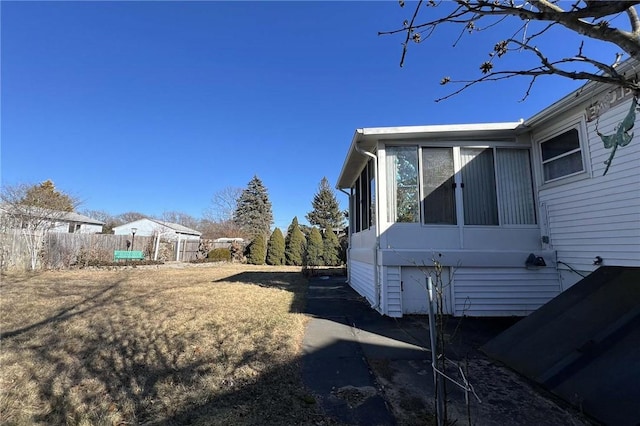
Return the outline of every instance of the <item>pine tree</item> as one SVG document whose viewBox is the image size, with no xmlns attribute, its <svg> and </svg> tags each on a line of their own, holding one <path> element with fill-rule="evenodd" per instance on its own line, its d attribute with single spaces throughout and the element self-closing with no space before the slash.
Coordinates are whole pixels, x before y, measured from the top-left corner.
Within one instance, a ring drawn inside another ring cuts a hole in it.
<svg viewBox="0 0 640 426">
<path fill-rule="evenodd" d="M 326 229 L 324 233 L 323 244 L 323 258 L 325 266 L 338 266 L 340 263 L 339 252 L 340 254 L 340 247 L 338 239 L 335 233 L 330 229 Z"/>
<path fill-rule="evenodd" d="M 309 238 L 306 250 L 305 259 L 305 265 L 311 267 L 319 266 L 323 266 L 323 253 L 324 249 L 323 244 L 322 237 L 317 227 L 313 227 L 311 232 Z"/>
<path fill-rule="evenodd" d="M 321 181 L 317 192 L 314 196 L 312 203 L 313 210 L 306 215 L 306 217 L 310 224 L 318 226 L 323 229 L 341 229 L 344 225 L 344 216 L 334 193 L 326 177 L 323 177 Z"/>
<path fill-rule="evenodd" d="M 49 210 L 64 212 L 73 212 L 77 202 L 68 195 L 61 192 L 56 189 L 54 184 L 50 179 L 39 184 L 27 188 L 23 198 L 20 202 L 25 205 L 36 207 Z"/>
<path fill-rule="evenodd" d="M 257 235 L 249 245 L 247 248 L 248 252 L 247 259 L 248 264 L 260 265 L 264 265 L 265 263 L 266 252 L 265 241 L 265 237 L 262 235 Z"/>
<path fill-rule="evenodd" d="M 303 265 L 303 261 L 306 239 L 299 226 L 297 217 L 294 217 L 288 229 L 285 241 L 285 256 L 287 265 L 299 266 Z"/>
<path fill-rule="evenodd" d="M 270 265 L 283 265 L 285 260 L 285 242 L 284 237 L 282 233 L 279 228 L 275 228 L 268 241 L 267 248 L 266 263 Z"/>
<path fill-rule="evenodd" d="M 234 221 L 248 236 L 252 237 L 261 236 L 266 237 L 270 232 L 270 228 L 273 221 L 272 205 L 269 199 L 267 191 L 262 182 L 256 175 L 248 184 L 247 188 L 243 190 L 238 200 L 236 209 L 233 216 Z"/>
</svg>

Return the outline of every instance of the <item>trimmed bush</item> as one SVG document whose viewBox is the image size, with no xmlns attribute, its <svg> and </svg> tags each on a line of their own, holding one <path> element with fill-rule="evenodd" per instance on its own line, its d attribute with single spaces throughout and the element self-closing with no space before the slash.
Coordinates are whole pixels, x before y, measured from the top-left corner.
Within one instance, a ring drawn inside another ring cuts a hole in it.
<svg viewBox="0 0 640 426">
<path fill-rule="evenodd" d="M 311 268 L 324 265 L 323 258 L 324 247 L 322 237 L 319 231 L 316 227 L 313 227 L 307 242 L 307 246 L 305 256 L 305 262 L 304 266 L 311 267 Z"/>
<path fill-rule="evenodd" d="M 335 233 L 330 229 L 326 229 L 323 236 L 323 258 L 325 266 L 336 266 L 340 265 L 340 261 L 339 254 L 340 245 L 337 237 Z"/>
<path fill-rule="evenodd" d="M 231 253 L 229 249 L 225 248 L 216 248 L 212 250 L 207 254 L 207 258 L 211 261 L 219 261 L 230 262 L 231 260 Z"/>
<path fill-rule="evenodd" d="M 275 228 L 269 239 L 267 246 L 267 253 L 266 260 L 267 264 L 272 265 L 283 265 L 285 262 L 285 242 L 284 237 L 281 232 L 279 228 Z"/>
<path fill-rule="evenodd" d="M 264 265 L 266 256 L 266 244 L 264 235 L 256 235 L 252 241 L 247 248 L 248 253 L 247 256 L 247 263 L 257 265 Z"/>
<path fill-rule="evenodd" d="M 287 265 L 299 266 L 303 264 L 305 247 L 306 243 L 306 238 L 302 231 L 300 230 L 297 217 L 294 217 L 290 226 L 289 226 L 285 240 L 285 261 Z"/>
</svg>

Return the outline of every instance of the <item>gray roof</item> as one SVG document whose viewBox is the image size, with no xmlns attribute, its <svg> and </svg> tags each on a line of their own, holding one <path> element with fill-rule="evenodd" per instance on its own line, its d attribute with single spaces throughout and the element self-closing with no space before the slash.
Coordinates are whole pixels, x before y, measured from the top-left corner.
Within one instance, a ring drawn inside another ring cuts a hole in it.
<svg viewBox="0 0 640 426">
<path fill-rule="evenodd" d="M 179 224 L 152 219 L 149 219 L 164 226 L 177 232 L 177 233 L 200 236 L 202 233 L 198 231 Z"/>
<path fill-rule="evenodd" d="M 43 218 L 50 218 L 56 221 L 76 222 L 89 224 L 104 225 L 106 223 L 75 212 L 65 212 L 33 207 L 29 207 L 24 210 L 20 209 L 16 209 L 16 207 L 2 202 L 0 209 L 6 211 L 10 214 L 27 215 Z"/>
<path fill-rule="evenodd" d="M 81 214 L 74 212 L 69 212 L 63 215 L 59 220 L 73 222 L 80 222 L 90 224 L 105 225 L 105 222 L 97 220 Z"/>
</svg>

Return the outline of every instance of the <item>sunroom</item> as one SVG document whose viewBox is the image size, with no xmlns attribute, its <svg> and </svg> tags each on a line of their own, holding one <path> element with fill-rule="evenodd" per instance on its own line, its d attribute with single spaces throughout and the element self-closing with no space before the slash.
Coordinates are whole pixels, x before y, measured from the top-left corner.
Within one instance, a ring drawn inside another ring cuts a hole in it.
<svg viewBox="0 0 640 426">
<path fill-rule="evenodd" d="M 426 276 L 434 273 L 434 265 L 442 266 L 445 312 L 456 315 L 526 315 L 559 293 L 554 252 L 543 249 L 539 222 L 530 141 L 517 135 L 522 122 L 505 123 L 360 129 L 356 132 L 338 182 L 338 187 L 350 195 L 350 244 L 348 254 L 349 278 L 351 286 L 368 300 L 375 309 L 389 316 L 426 312 Z"/>
</svg>

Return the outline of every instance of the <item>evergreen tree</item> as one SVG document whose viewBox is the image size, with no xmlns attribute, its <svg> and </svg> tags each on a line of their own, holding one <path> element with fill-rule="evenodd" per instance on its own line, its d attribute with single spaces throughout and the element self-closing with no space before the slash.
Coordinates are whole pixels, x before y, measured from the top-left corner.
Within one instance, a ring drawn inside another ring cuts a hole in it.
<svg viewBox="0 0 640 426">
<path fill-rule="evenodd" d="M 311 267 L 320 266 L 324 266 L 323 257 L 323 253 L 324 249 L 323 244 L 322 237 L 317 227 L 313 227 L 311 232 L 309 238 L 306 250 L 305 259 L 305 265 Z"/>
<path fill-rule="evenodd" d="M 349 243 L 348 234 L 342 234 L 339 238 L 339 257 L 341 264 L 346 264 L 347 262 L 347 254 Z"/>
<path fill-rule="evenodd" d="M 73 212 L 77 202 L 68 195 L 61 192 L 56 189 L 54 184 L 50 179 L 37 185 L 34 185 L 27 188 L 20 203 L 29 206 L 50 210 L 64 212 Z"/>
<path fill-rule="evenodd" d="M 282 233 L 279 228 L 275 228 L 268 241 L 267 248 L 266 263 L 270 265 L 283 265 L 285 261 L 285 242 L 284 237 Z"/>
<path fill-rule="evenodd" d="M 251 237 L 255 237 L 259 235 L 265 237 L 270 234 L 270 228 L 273 221 L 272 205 L 269 199 L 267 191 L 262 182 L 256 175 L 248 184 L 247 188 L 243 190 L 238 200 L 236 209 L 233 216 L 233 220 L 245 233 Z"/>
<path fill-rule="evenodd" d="M 265 241 L 265 237 L 262 235 L 257 235 L 249 245 L 247 248 L 248 252 L 247 259 L 248 264 L 260 265 L 264 265 L 265 263 L 266 252 Z"/>
<path fill-rule="evenodd" d="M 323 258 L 325 266 L 338 266 L 340 263 L 340 259 L 339 255 L 340 251 L 340 245 L 337 237 L 335 233 L 330 229 L 326 229 L 324 233 L 323 240 Z"/>
<path fill-rule="evenodd" d="M 285 241 L 285 249 L 286 265 L 302 266 L 303 261 L 306 239 L 299 226 L 297 217 L 294 217 L 288 229 Z"/>
<path fill-rule="evenodd" d="M 313 210 L 306 215 L 306 217 L 310 224 L 318 226 L 323 229 L 341 229 L 344 225 L 344 217 L 334 192 L 329 183 L 326 177 L 323 177 L 320 183 L 318 191 L 314 196 L 312 203 Z"/>
</svg>

